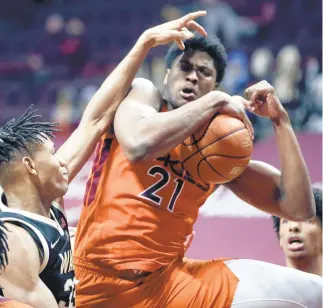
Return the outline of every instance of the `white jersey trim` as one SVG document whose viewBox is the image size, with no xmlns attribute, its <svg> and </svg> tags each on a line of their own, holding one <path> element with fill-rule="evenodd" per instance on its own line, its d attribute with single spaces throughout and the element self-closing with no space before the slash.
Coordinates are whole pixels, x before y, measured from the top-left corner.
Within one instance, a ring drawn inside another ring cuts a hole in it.
<svg viewBox="0 0 323 308">
<path fill-rule="evenodd" d="M 67 218 L 65 210 L 58 202 L 54 201 L 52 202 L 52 206 L 59 210 L 63 215 L 66 219 Z"/>
<path fill-rule="evenodd" d="M 58 230 L 61 235 L 65 234 L 64 233 L 59 223 L 57 222 L 56 217 L 55 217 L 55 221 L 51 219 L 44 216 L 27 211 L 18 209 L 9 208 L 0 202 L 0 210 L 3 212 L 8 212 L 20 214 L 22 215 L 30 218 L 47 224 L 53 227 Z M 58 207 L 56 206 L 55 206 L 56 208 Z M 53 213 L 51 214 L 54 216 L 53 214 Z M 65 213 L 64 216 L 65 218 Z"/>
<path fill-rule="evenodd" d="M 49 257 L 49 248 L 44 236 L 43 235 L 36 227 L 25 221 L 17 218 L 11 217 L 3 217 L 2 216 L 1 221 L 6 222 L 19 222 L 26 225 L 27 226 L 35 232 L 35 233 L 38 237 L 42 245 L 42 246 L 44 253 L 43 260 L 40 269 L 40 273 L 38 274 L 41 274 L 43 270 L 44 270 L 48 263 Z"/>
</svg>

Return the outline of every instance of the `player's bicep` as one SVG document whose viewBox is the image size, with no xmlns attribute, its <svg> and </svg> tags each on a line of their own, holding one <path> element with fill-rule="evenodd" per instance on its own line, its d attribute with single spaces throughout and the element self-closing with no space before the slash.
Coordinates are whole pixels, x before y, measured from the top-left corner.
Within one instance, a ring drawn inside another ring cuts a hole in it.
<svg viewBox="0 0 323 308">
<path fill-rule="evenodd" d="M 136 79 L 133 83 L 132 87 L 127 96 L 120 105 L 116 113 L 114 121 L 114 131 L 118 140 L 125 152 L 129 151 L 141 140 L 138 140 L 138 126 L 140 125 L 140 121 L 148 117 L 150 117 L 158 113 L 162 102 L 161 97 L 158 91 L 150 81 L 142 79 Z"/>
<path fill-rule="evenodd" d="M 50 291 L 39 277 L 40 263 L 39 253 L 36 244 L 29 234 L 23 229 L 6 222 L 9 251 L 8 252 L 8 264 L 2 272 L 0 276 L 0 283 L 3 293 L 6 298 L 12 299 L 23 302 L 36 308 L 45 307 L 57 307 L 55 299 Z"/>
<path fill-rule="evenodd" d="M 246 169 L 241 176 L 230 182 L 224 185 L 228 188 L 240 198 L 246 202 L 268 213 L 279 216 L 283 216 L 280 206 L 280 202 L 282 198 L 281 181 L 281 172 L 272 166 L 260 161 L 251 161 Z"/>
</svg>

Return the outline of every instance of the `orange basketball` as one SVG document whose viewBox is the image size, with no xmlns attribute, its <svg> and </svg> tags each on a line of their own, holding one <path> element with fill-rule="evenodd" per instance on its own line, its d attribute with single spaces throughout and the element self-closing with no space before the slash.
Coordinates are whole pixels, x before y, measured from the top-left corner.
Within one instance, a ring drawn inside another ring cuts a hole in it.
<svg viewBox="0 0 323 308">
<path fill-rule="evenodd" d="M 204 127 L 189 137 L 177 148 L 179 156 L 185 170 L 190 173 L 193 178 L 198 179 L 205 183 L 214 184 L 219 184 L 231 181 L 242 173 L 250 161 L 253 147 L 253 143 L 243 122 L 238 119 L 225 115 L 217 115 Z"/>
</svg>

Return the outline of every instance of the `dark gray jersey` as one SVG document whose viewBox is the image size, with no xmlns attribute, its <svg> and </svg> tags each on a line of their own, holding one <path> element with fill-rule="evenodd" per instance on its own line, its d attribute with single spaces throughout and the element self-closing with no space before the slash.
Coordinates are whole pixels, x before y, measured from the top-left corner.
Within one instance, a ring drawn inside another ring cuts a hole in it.
<svg viewBox="0 0 323 308">
<path fill-rule="evenodd" d="M 57 203 L 53 203 L 50 212 L 50 219 L 27 211 L 11 209 L 0 203 L 0 220 L 7 223 L 11 223 L 25 229 L 31 236 L 34 240 L 39 250 L 41 261 L 41 272 L 39 276 L 44 283 L 51 291 L 60 307 L 75 307 L 75 279 L 72 253 L 67 221 L 64 213 Z"/>
</svg>

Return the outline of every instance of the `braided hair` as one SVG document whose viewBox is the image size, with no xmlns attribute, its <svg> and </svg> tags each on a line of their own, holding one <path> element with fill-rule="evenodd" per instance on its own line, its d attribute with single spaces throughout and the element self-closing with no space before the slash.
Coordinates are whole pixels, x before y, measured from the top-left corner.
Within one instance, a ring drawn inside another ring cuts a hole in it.
<svg viewBox="0 0 323 308">
<path fill-rule="evenodd" d="M 23 115 L 17 119 L 11 119 L 2 127 L 0 127 L 0 168 L 3 162 L 10 163 L 15 153 L 16 153 L 22 150 L 29 152 L 28 145 L 31 143 L 43 143 L 43 136 L 53 137 L 53 133 L 58 130 L 58 123 L 35 121 L 35 119 L 40 117 L 37 109 L 33 110 L 33 106 L 30 106 Z M 8 252 L 9 250 L 6 231 L 8 230 L 0 219 L 0 269 L 4 269 L 8 263 Z M 1 199 L 6 205 L 6 199 L 4 194 L 2 194 Z"/>
<path fill-rule="evenodd" d="M 0 130 L 0 165 L 4 162 L 9 163 L 12 158 L 14 153 L 24 149 L 24 150 L 28 151 L 28 144 L 32 142 L 41 143 L 43 142 L 41 135 L 45 135 L 53 138 L 53 132 L 58 131 L 57 123 L 35 121 L 36 117 L 37 118 L 41 116 L 37 114 L 37 109 L 33 110 L 33 106 L 30 106 L 24 114 L 16 120 L 17 119 L 12 119 L 7 122 Z"/>
</svg>

